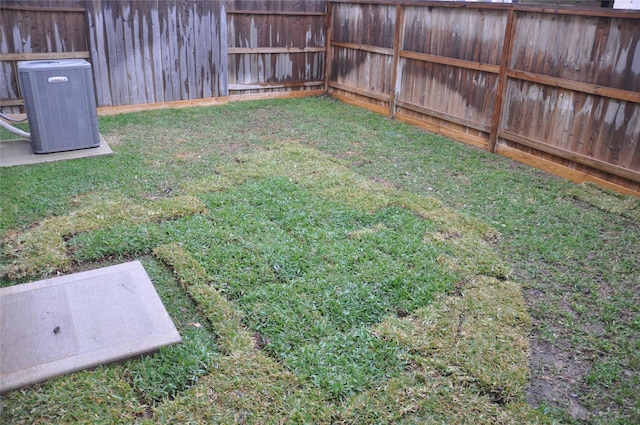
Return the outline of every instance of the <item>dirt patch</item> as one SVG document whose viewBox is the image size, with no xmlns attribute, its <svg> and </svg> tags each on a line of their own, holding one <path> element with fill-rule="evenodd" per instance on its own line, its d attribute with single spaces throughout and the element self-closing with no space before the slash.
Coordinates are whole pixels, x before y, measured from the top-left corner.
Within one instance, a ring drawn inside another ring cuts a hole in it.
<svg viewBox="0 0 640 425">
<path fill-rule="evenodd" d="M 107 135 L 103 135 L 104 138 L 107 143 L 111 146 L 117 146 L 126 143 L 123 139 L 123 134 L 111 133 Z"/>
<path fill-rule="evenodd" d="M 543 405 L 556 409 L 566 410 L 573 419 L 582 420 L 588 420 L 592 414 L 580 403 L 580 384 L 589 371 L 590 365 L 580 358 L 579 354 L 575 354 L 569 344 L 563 341 L 565 329 L 559 328 L 549 330 L 554 334 L 561 335 L 556 346 L 543 340 L 539 330 L 544 325 L 542 320 L 532 316 L 534 330 L 539 329 L 530 335 L 530 348 L 531 352 L 530 365 L 531 378 L 526 391 L 527 401 L 531 406 L 538 407 Z M 544 293 L 538 289 L 530 289 L 524 291 L 525 300 L 529 306 L 545 302 Z"/>
<path fill-rule="evenodd" d="M 255 350 L 262 351 L 267 347 L 269 343 L 269 339 L 263 334 L 259 332 L 255 332 L 252 337 L 254 348 Z"/>
<path fill-rule="evenodd" d="M 385 187 L 391 189 L 400 189 L 400 187 L 394 183 L 385 179 L 379 178 L 372 178 L 372 181 Z"/>
<path fill-rule="evenodd" d="M 531 371 L 532 375 L 529 387 L 527 389 L 527 400 L 530 405 L 537 407 L 544 404 L 556 408 L 566 409 L 572 418 L 582 420 L 590 419 L 591 413 L 579 402 L 580 395 L 576 390 L 580 381 L 588 371 L 588 366 L 571 355 L 568 350 L 560 349 L 533 336 L 530 340 L 531 348 Z"/>
</svg>

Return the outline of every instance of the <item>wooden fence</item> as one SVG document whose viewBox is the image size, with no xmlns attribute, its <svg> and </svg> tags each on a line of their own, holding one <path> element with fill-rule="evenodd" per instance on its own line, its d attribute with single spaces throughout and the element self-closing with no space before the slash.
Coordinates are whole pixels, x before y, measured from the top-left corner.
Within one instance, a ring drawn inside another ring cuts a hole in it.
<svg viewBox="0 0 640 425">
<path fill-rule="evenodd" d="M 16 63 L 21 60 L 31 60 L 69 58 L 90 58 L 85 9 L 72 4 L 42 13 L 43 9 L 29 4 L 22 6 L 18 5 L 2 4 L 0 8 L 0 109 L 5 112 L 13 112 L 20 109 L 15 107 L 23 104 L 20 94 L 17 80 Z"/>
<path fill-rule="evenodd" d="M 86 58 L 93 64 L 97 102 L 103 112 L 153 107 L 221 103 L 230 99 L 329 94 L 339 99 L 411 123 L 477 147 L 504 155 L 579 182 L 589 180 L 630 193 L 640 194 L 640 13 L 593 9 L 569 9 L 470 3 L 346 0 L 315 1 L 93 0 L 3 0 L 0 10 L 0 109 L 4 112 L 20 112 L 22 103 L 16 76 L 16 61 L 35 59 Z"/>
<path fill-rule="evenodd" d="M 324 93 L 325 55 L 325 31 L 326 1 L 289 1 L 273 2 L 237 1 L 227 10 L 228 32 L 229 78 L 229 95 L 245 95 L 255 93 L 271 93 L 312 90 L 312 94 Z"/>
<path fill-rule="evenodd" d="M 640 193 L 640 13 L 590 9 L 568 9 L 429 2 L 384 2 L 336 0 L 329 2 L 330 31 L 328 37 L 328 92 L 341 100 L 379 112 L 475 146 L 513 158 L 578 182 L 589 180 L 627 192 Z"/>
<path fill-rule="evenodd" d="M 99 107 L 109 107 L 176 102 L 195 104 L 194 100 L 208 100 L 215 103 L 229 95 L 255 93 L 272 94 L 297 90 L 310 90 L 310 95 L 324 92 L 325 13 L 327 1 L 273 1 L 135 0 L 71 0 L 65 1 L 29 0 L 3 0 L 0 10 L 0 71 L 3 77 L 0 86 L 0 106 L 7 112 L 18 112 L 23 103 L 19 92 L 16 63 L 21 60 L 84 58 L 92 62 L 95 79 L 96 98 Z"/>
</svg>

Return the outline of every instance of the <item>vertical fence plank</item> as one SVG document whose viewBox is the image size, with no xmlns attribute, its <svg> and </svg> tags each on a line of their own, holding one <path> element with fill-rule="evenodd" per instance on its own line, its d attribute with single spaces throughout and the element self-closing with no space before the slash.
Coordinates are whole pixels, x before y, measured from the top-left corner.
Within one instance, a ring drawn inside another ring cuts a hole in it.
<svg viewBox="0 0 640 425">
<path fill-rule="evenodd" d="M 470 144 L 536 164 L 579 180 L 594 180 L 640 192 L 640 13 L 602 10 L 577 11 L 514 5 L 352 1 L 248 1 L 204 2 L 188 0 L 97 0 L 92 2 L 35 0 L 0 4 L 0 109 L 13 112 L 21 108 L 15 65 L 25 54 L 90 53 L 99 107 L 190 100 L 244 93 L 276 94 L 283 91 L 321 89 L 351 103 L 419 124 Z M 78 6 L 86 6 L 86 14 Z"/>
<path fill-rule="evenodd" d="M 505 35 L 500 62 L 500 67 L 496 97 L 491 124 L 488 147 L 489 152 L 495 152 L 497 137 L 501 114 L 507 82 L 507 71 L 511 55 L 512 41 L 515 36 L 516 26 L 516 21 L 517 17 L 513 9 L 510 9 L 507 16 L 507 21 L 505 29 Z"/>
<path fill-rule="evenodd" d="M 332 20 L 334 4 L 332 2 L 328 2 L 327 7 L 327 13 L 325 17 L 326 45 L 325 63 L 324 84 L 324 91 L 328 92 L 329 87 L 328 85 L 329 83 L 332 65 L 332 60 L 333 54 L 331 46 L 333 29 Z"/>
<path fill-rule="evenodd" d="M 96 99 L 98 106 L 107 106 L 112 104 L 111 91 L 109 83 L 109 73 L 105 35 L 104 15 L 102 0 L 97 0 L 91 3 L 87 13 L 89 32 L 90 47 L 96 94 Z"/>
<path fill-rule="evenodd" d="M 402 71 L 400 63 L 399 53 L 403 49 L 404 39 L 404 7 L 399 4 L 396 7 L 396 14 L 394 36 L 393 55 L 391 69 L 392 74 L 391 75 L 389 89 L 390 98 L 389 105 L 389 117 L 395 117 L 397 96 L 400 91 L 400 82 L 402 78 Z"/>
</svg>

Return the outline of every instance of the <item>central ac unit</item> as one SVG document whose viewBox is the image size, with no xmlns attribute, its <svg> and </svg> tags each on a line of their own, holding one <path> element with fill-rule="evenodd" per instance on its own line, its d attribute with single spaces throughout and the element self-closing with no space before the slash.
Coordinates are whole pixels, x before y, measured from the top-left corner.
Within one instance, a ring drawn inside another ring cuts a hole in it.
<svg viewBox="0 0 640 425">
<path fill-rule="evenodd" d="M 18 63 L 18 77 L 24 101 L 31 134 L 31 147 L 34 153 L 48 153 L 96 147 L 100 145 L 96 105 L 91 67 L 89 63 L 82 59 L 70 59 L 53 61 L 27 61 Z"/>
</svg>

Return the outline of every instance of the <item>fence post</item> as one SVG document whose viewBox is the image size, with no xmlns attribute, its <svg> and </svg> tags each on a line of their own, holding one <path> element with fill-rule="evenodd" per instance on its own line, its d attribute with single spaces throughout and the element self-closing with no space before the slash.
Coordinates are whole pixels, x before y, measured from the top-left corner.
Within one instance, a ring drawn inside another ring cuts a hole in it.
<svg viewBox="0 0 640 425">
<path fill-rule="evenodd" d="M 514 7 L 510 7 L 508 12 L 503 45 L 501 56 L 497 90 L 495 103 L 494 105 L 488 144 L 488 150 L 493 153 L 495 152 L 502 108 L 508 78 L 507 73 L 511 59 L 513 40 L 515 36 L 516 24 L 516 17 Z"/>
<path fill-rule="evenodd" d="M 404 43 L 404 33 L 403 29 L 404 23 L 404 8 L 399 2 L 396 6 L 396 14 L 394 33 L 394 38 L 392 64 L 391 71 L 392 71 L 389 88 L 389 116 L 394 119 L 396 112 L 396 102 L 401 90 L 402 71 L 400 68 L 400 64 L 399 55 Z"/>
<path fill-rule="evenodd" d="M 324 92 L 326 96 L 328 94 L 329 84 L 331 69 L 331 58 L 332 54 L 331 49 L 332 22 L 333 8 L 333 4 L 330 0 L 327 3 L 327 8 L 325 18 L 326 37 L 325 46 L 325 69 L 324 88 Z"/>
</svg>

